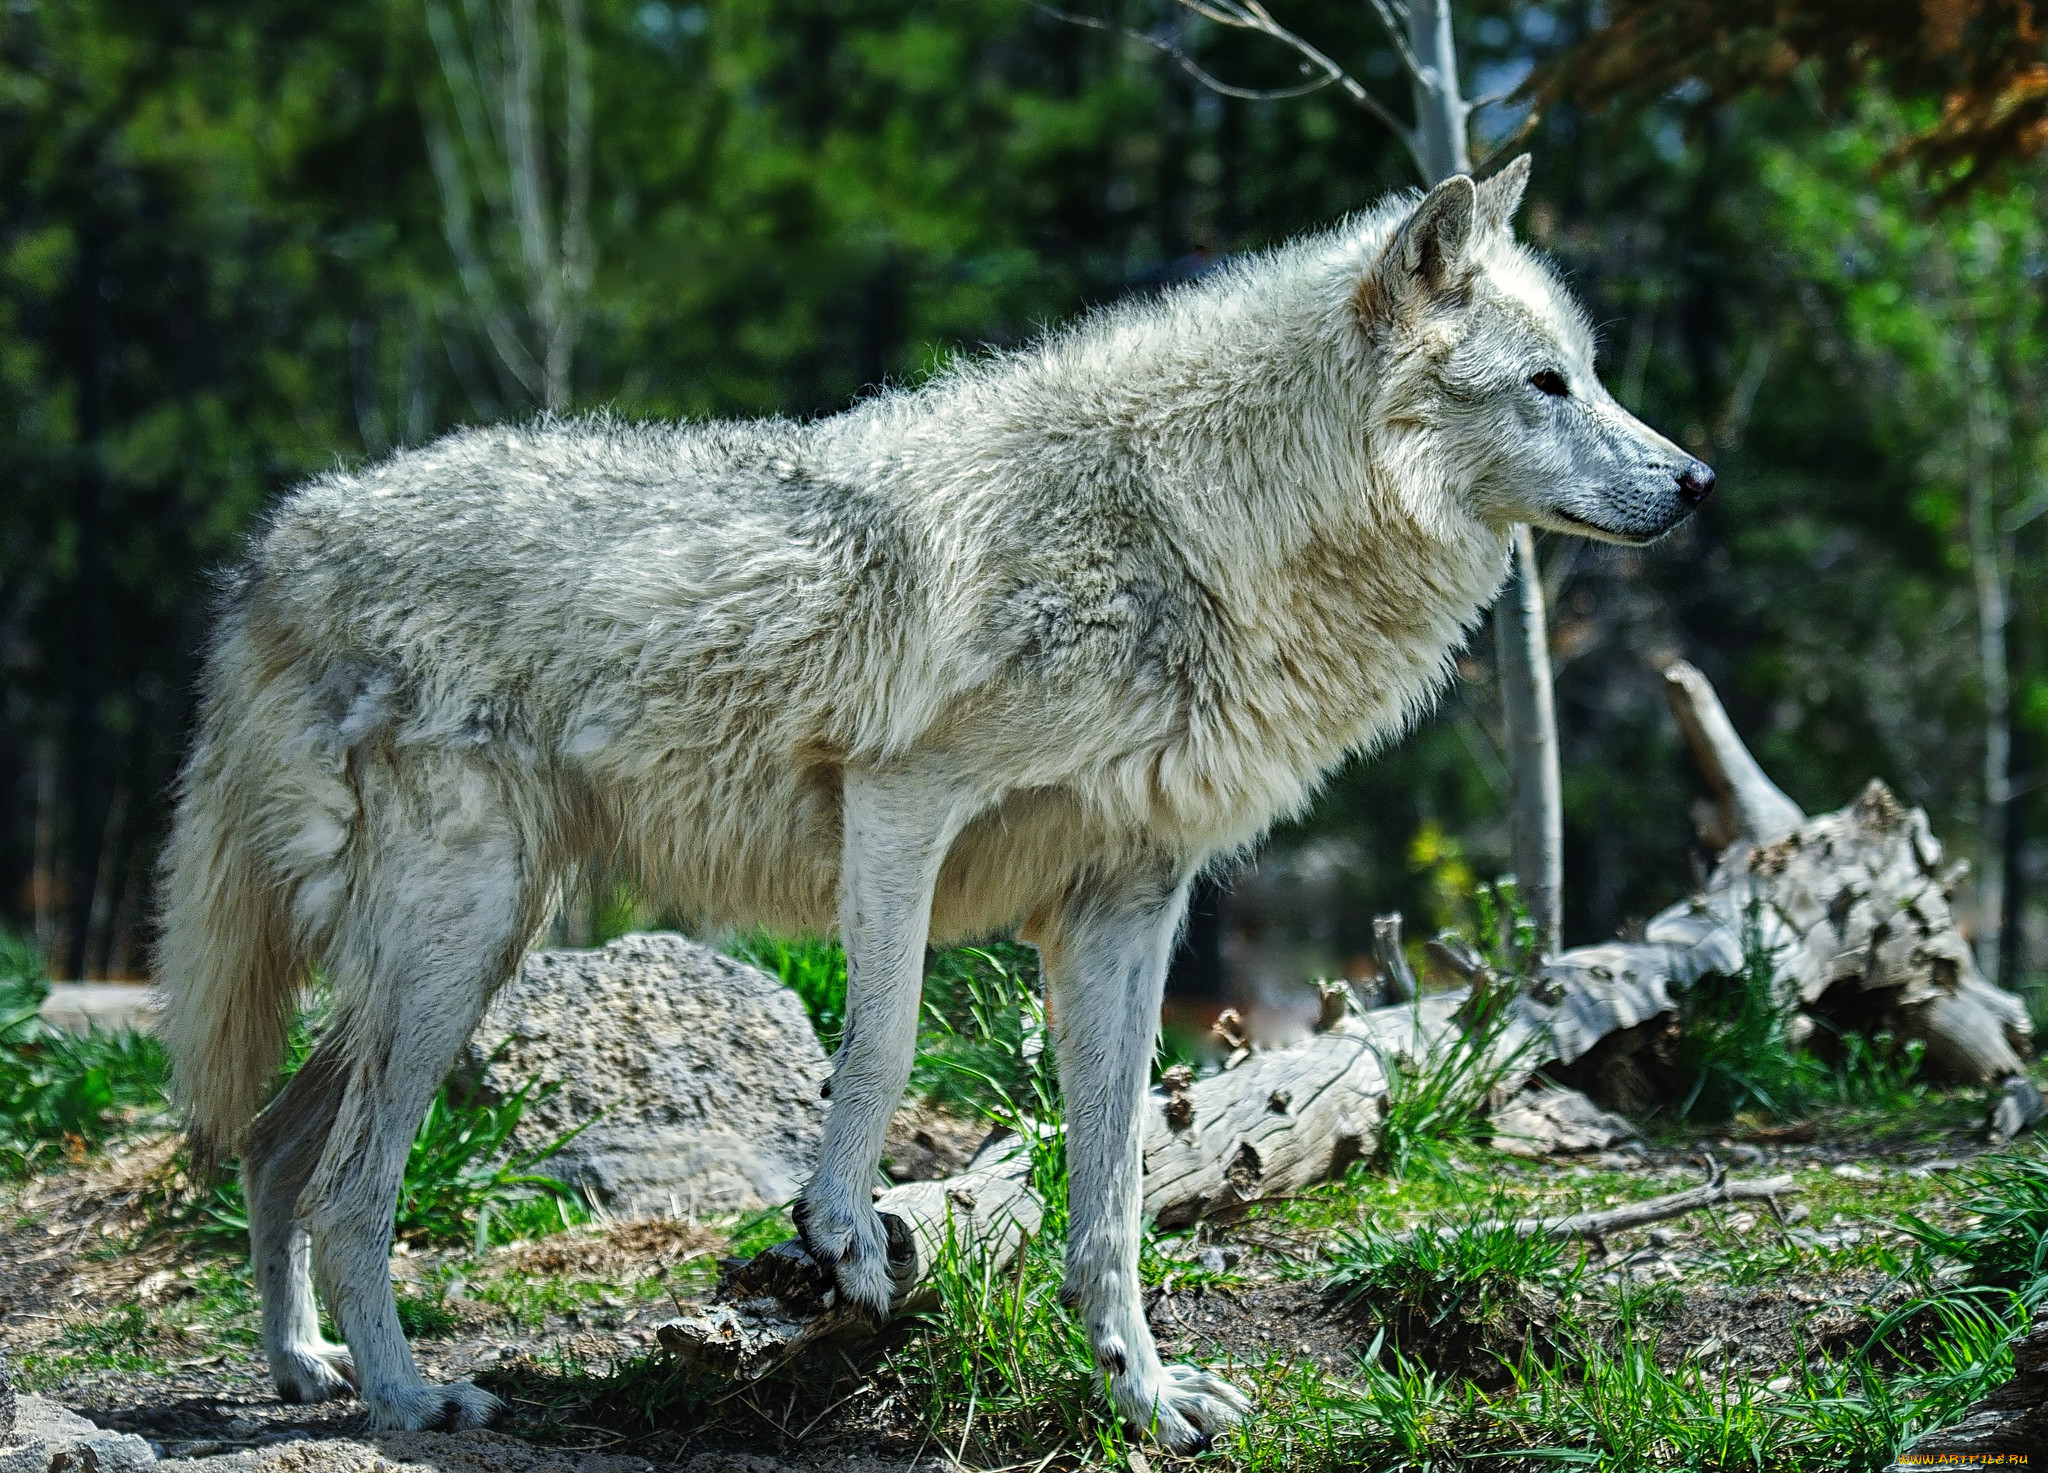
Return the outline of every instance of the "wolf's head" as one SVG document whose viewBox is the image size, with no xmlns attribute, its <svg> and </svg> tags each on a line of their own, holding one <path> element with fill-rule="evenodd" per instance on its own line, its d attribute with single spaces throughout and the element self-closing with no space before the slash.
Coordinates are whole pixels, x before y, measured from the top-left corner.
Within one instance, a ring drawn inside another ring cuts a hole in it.
<svg viewBox="0 0 2048 1473">
<path fill-rule="evenodd" d="M 1595 377 L 1593 336 L 1580 308 L 1545 263 L 1513 240 L 1510 223 L 1529 177 L 1526 154 L 1481 185 L 1458 175 L 1438 185 L 1413 209 L 1359 288 L 1358 305 L 1368 332 L 1381 348 L 1386 372 L 1378 398 L 1381 423 L 1428 435 L 1452 486 L 1470 499 L 1470 511 L 1491 524 L 1518 521 L 1625 544 L 1646 543 L 1673 529 L 1699 505 L 1714 485 L 1713 470 L 1624 410 Z"/>
</svg>

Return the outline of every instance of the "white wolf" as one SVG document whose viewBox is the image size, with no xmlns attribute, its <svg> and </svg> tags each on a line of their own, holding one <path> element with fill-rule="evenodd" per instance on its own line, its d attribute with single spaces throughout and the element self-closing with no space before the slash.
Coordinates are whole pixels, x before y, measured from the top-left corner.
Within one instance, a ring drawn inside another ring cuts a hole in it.
<svg viewBox="0 0 2048 1473">
<path fill-rule="evenodd" d="M 1598 384 L 1586 322 L 1546 267 L 1510 238 L 1526 160 L 1482 185 L 1462 177 L 1153 300 L 1100 313 L 1023 351 L 978 359 L 822 422 L 627 427 L 604 419 L 468 432 L 296 490 L 271 515 L 226 593 L 164 870 L 160 963 L 178 1091 L 200 1139 L 242 1157 L 269 1366 L 288 1400 L 358 1391 L 381 1427 L 474 1426 L 498 1405 L 474 1385 L 425 1385 L 402 1338 L 386 1267 L 396 1191 L 421 1112 L 492 992 L 517 966 L 576 862 L 597 854 L 706 923 L 841 934 L 850 960 L 849 1024 L 820 1162 L 797 1210 L 804 1244 L 850 1302 L 886 1316 L 899 1272 L 869 1190 L 911 1063 L 925 942 L 1015 929 L 1041 950 L 1052 1006 L 1072 1165 L 1068 1288 L 1122 1415 L 1177 1450 L 1200 1445 L 1243 1412 L 1243 1397 L 1216 1376 L 1160 1362 L 1140 1304 L 1139 1125 L 1167 961 L 1193 875 L 1300 807 L 1341 756 L 1396 734 L 1442 684 L 1449 656 L 1502 581 L 1512 522 L 1642 543 L 1678 524 L 1711 486 L 1711 471 L 1620 409 Z M 305 1066 L 252 1124 L 309 961 L 331 988 L 334 1023 Z M 319 1336 L 315 1284 L 348 1348 Z"/>
</svg>

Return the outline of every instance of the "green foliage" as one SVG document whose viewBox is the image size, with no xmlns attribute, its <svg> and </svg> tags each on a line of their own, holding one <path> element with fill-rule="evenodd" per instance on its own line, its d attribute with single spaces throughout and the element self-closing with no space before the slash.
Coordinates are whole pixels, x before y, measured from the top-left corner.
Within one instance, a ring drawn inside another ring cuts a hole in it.
<svg viewBox="0 0 2048 1473">
<path fill-rule="evenodd" d="M 1487 1116 L 1494 1093 L 1519 1068 L 1522 1050 L 1503 1046 L 1513 1017 L 1514 978 L 1496 978 L 1489 984 L 1476 985 L 1462 1014 L 1462 1026 L 1421 1060 L 1407 1061 L 1391 1054 L 1382 1058 L 1390 1079 L 1378 1142 L 1367 1166 L 1399 1179 L 1418 1172 L 1441 1174 L 1451 1171 L 1455 1149 L 1491 1137 Z"/>
<path fill-rule="evenodd" d="M 139 1302 L 131 1301 L 117 1307 L 109 1314 L 68 1324 L 59 1337 L 59 1343 L 69 1348 L 113 1352 L 132 1350 L 146 1342 L 153 1333 L 147 1313 Z"/>
<path fill-rule="evenodd" d="M 970 1111 L 1000 1110 L 1031 1091 L 1031 1064 L 1045 1040 L 1035 997 L 1039 985 L 1037 951 L 1021 943 L 997 941 L 986 945 L 927 951 L 919 1023 L 919 1045 L 910 1086 L 913 1094 L 943 1106 Z M 847 977 L 845 955 L 838 943 L 754 933 L 728 945 L 730 954 L 778 976 L 803 1002 L 823 1045 L 836 1049 L 845 1028 Z"/>
<path fill-rule="evenodd" d="M 460 1326 L 460 1318 L 446 1302 L 445 1285 L 430 1291 L 402 1290 L 396 1294 L 395 1301 L 400 1327 L 408 1338 L 441 1338 L 453 1333 Z"/>
<path fill-rule="evenodd" d="M 572 1187 L 532 1170 L 560 1152 L 589 1121 L 534 1148 L 517 1151 L 509 1145 L 535 1085 L 530 1081 L 505 1100 L 496 1101 L 445 1083 L 430 1103 L 411 1148 L 397 1208 L 396 1236 L 423 1244 L 472 1243 L 479 1253 L 492 1241 L 537 1236 L 589 1221 L 588 1209 Z M 551 1085 L 532 1098 L 545 1099 L 555 1091 Z"/>
<path fill-rule="evenodd" d="M 1335 1235 L 1324 1290 L 1332 1302 L 1370 1313 L 1403 1355 L 1423 1358 L 1438 1370 L 1457 1368 L 1480 1382 L 1494 1378 L 1492 1361 L 1518 1358 L 1524 1350 L 1548 1349 L 1548 1335 L 1566 1299 L 1575 1292 L 1583 1270 L 1583 1251 L 1546 1236 L 1515 1233 L 1511 1225 L 1472 1218 L 1448 1223 L 1419 1225 L 1407 1234 L 1393 1235 L 1372 1226 L 1342 1229 Z"/>
<path fill-rule="evenodd" d="M 1421 1225 L 1405 1235 L 1390 1235 L 1375 1227 L 1340 1230 L 1328 1255 L 1332 1265 L 1324 1289 L 1334 1302 L 1350 1306 L 1364 1301 L 1387 1317 L 1394 1312 L 1422 1315 L 1435 1324 L 1455 1316 L 1483 1322 L 1495 1319 L 1500 1308 L 1534 1285 L 1555 1291 L 1568 1288 L 1584 1266 L 1577 1257 L 1569 1264 L 1566 1243 L 1546 1235 L 1517 1233 L 1510 1225 L 1480 1217 L 1461 1222 Z"/>
<path fill-rule="evenodd" d="M 590 1221 L 590 1209 L 573 1188 L 534 1169 L 560 1152 L 589 1122 L 531 1149 L 515 1150 L 510 1141 L 531 1101 L 548 1098 L 558 1086 L 545 1087 L 536 1095 L 533 1080 L 500 1101 L 453 1079 L 443 1083 L 429 1104 L 409 1152 L 404 1182 L 396 1209 L 395 1236 L 423 1246 L 469 1245 L 480 1254 L 492 1243 L 542 1236 Z M 228 1252 L 246 1250 L 248 1226 L 246 1204 L 239 1175 L 229 1173 L 213 1179 L 174 1211 L 173 1223 L 197 1241 Z M 283 1075 L 287 1080 L 310 1052 L 311 1034 L 303 1017 L 294 1030 Z"/>
<path fill-rule="evenodd" d="M 1478 946 L 1482 959 L 1497 976 L 1520 979 L 1532 974 L 1540 960 L 1540 930 L 1520 900 L 1518 880 L 1512 875 L 1503 875 L 1488 885 L 1475 885 L 1472 900 Z"/>
<path fill-rule="evenodd" d="M 17 938 L 0 931 L 0 1176 L 23 1176 L 99 1144 L 128 1125 L 136 1113 L 161 1109 L 169 1065 L 156 1039 L 136 1033 L 94 1031 L 82 1036 L 43 1025 L 38 1012 L 48 990 L 33 950 Z"/>
<path fill-rule="evenodd" d="M 1901 1112 L 1919 1108 L 1927 1098 L 1928 1084 L 1922 1072 L 1926 1044 L 1884 1031 L 1869 1035 L 1835 1029 L 1824 1022 L 1808 1044 L 1794 1043 L 1789 1027 L 1790 1012 L 1777 977 L 1777 962 L 1762 942 L 1758 903 L 1753 901 L 1744 914 L 1743 967 L 1735 977 L 1702 976 L 1681 1000 L 1677 1072 L 1680 1095 L 1672 1113 L 1698 1124 L 1723 1124 L 1748 1109 L 1787 1119 L 1827 1105 Z M 1825 1045 L 1831 1057 L 1816 1053 L 1815 1044 Z"/>
<path fill-rule="evenodd" d="M 1019 1114 L 1044 1119 L 1055 1086 L 1035 949 L 1019 943 L 997 942 L 933 953 L 928 959 L 920 1021 L 920 1040 L 911 1089 L 938 1105 L 988 1114 L 1009 1124 Z"/>
<path fill-rule="evenodd" d="M 1922 1039 L 1901 1040 L 1887 1029 L 1868 1035 L 1848 1031 L 1834 1035 L 1835 1060 L 1824 1064 L 1823 1091 L 1833 1104 L 1873 1109 L 1899 1114 L 1920 1109 L 1928 1099 L 1931 1085 L 1922 1070 L 1927 1046 Z"/>
<path fill-rule="evenodd" d="M 1760 901 L 1752 899 L 1744 914 L 1743 967 L 1735 977 L 1704 976 L 1688 989 L 1680 1005 L 1678 1071 L 1682 1094 L 1674 1111 L 1679 1117 L 1705 1123 L 1725 1122 L 1746 1108 L 1757 1107 L 1779 1116 L 1796 1114 L 1806 1105 L 1812 1090 L 1811 1070 L 1790 1037 L 1774 957 L 1762 941 Z"/>
<path fill-rule="evenodd" d="M 847 975 L 844 952 L 838 943 L 811 938 L 788 939 L 761 932 L 739 938 L 726 947 L 731 955 L 769 972 L 798 994 L 824 1047 L 830 1050 L 837 1049 L 845 1026 Z"/>
<path fill-rule="evenodd" d="M 1966 1270 L 1968 1286 L 2010 1291 L 2030 1311 L 2048 1300 L 2048 1154 L 2037 1148 L 2022 1154 L 1998 1155 L 1971 1166 L 1959 1186 L 1970 1194 L 1961 1203 L 1969 1225 L 1954 1229 L 1942 1228 L 1917 1215 L 1908 1215 L 1901 1224 L 1927 1254 L 1955 1262 Z"/>
<path fill-rule="evenodd" d="M 940 1306 L 927 1316 L 925 1332 L 890 1361 L 918 1402 L 924 1423 L 943 1441 L 956 1448 L 963 1444 L 987 1464 L 1005 1460 L 1012 1452 L 1035 1458 L 1062 1447 L 1093 1447 L 1102 1455 L 1123 1443 L 1116 1417 L 1108 1410 L 1084 1328 L 1057 1303 L 1064 1270 L 1063 1225 L 1049 1224 L 1008 1268 L 996 1269 L 986 1253 L 965 1254 L 951 1232 L 932 1272 Z"/>
</svg>

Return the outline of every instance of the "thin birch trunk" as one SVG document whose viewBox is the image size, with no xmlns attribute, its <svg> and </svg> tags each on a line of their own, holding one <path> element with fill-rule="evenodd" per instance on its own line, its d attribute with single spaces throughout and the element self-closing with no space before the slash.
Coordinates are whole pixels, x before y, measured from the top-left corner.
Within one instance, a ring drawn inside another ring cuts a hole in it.
<svg viewBox="0 0 2048 1473">
<path fill-rule="evenodd" d="M 1416 139 L 1421 165 L 1430 185 L 1456 174 L 1471 172 L 1467 138 L 1467 121 L 1470 109 L 1461 97 L 1449 0 L 1413 0 L 1408 7 L 1409 45 L 1415 63 L 1410 80 L 1416 116 Z"/>
<path fill-rule="evenodd" d="M 567 409 L 572 398 L 574 353 L 584 324 L 595 254 L 589 226 L 593 102 L 589 49 L 581 0 L 555 0 L 561 69 L 561 192 L 557 203 L 546 114 L 548 46 L 536 0 L 465 0 L 461 27 L 445 4 L 428 3 L 427 24 L 445 86 L 445 99 L 422 100 L 429 159 L 442 200 L 444 232 L 477 324 L 492 345 L 505 376 L 552 413 Z"/>
<path fill-rule="evenodd" d="M 1531 528 L 1518 524 L 1513 536 L 1514 567 L 1494 611 L 1498 671 L 1502 690 L 1510 781 L 1511 846 L 1521 901 L 1537 927 L 1542 955 L 1555 955 L 1561 948 L 1562 867 L 1562 810 L 1560 761 L 1544 598 Z"/>
<path fill-rule="evenodd" d="M 1988 979 L 2000 978 L 2003 935 L 2006 834 L 2011 800 L 2010 781 L 2011 724 L 2007 632 L 2008 623 L 2007 572 L 1999 526 L 1992 417 L 1985 398 L 1991 392 L 1987 367 L 1981 360 L 1975 316 L 1964 307 L 1951 313 L 1951 330 L 1956 334 L 1965 400 L 1964 429 L 1967 537 L 1979 623 L 1979 650 L 1984 730 L 1982 852 L 1976 953 L 1980 969 Z"/>
<path fill-rule="evenodd" d="M 1523 903 L 1536 925 L 1543 955 L 1554 955 L 1561 947 L 1562 863 L 1561 775 L 1546 614 L 1532 531 L 1518 524 L 1513 534 L 1513 567 L 1494 614 L 1510 778 L 1510 818 L 1512 857 Z M 1407 11 L 1412 58 L 1411 85 L 1416 117 L 1415 150 L 1430 184 L 1471 169 L 1467 138 L 1470 106 L 1460 94 L 1450 0 L 1410 0 Z"/>
</svg>

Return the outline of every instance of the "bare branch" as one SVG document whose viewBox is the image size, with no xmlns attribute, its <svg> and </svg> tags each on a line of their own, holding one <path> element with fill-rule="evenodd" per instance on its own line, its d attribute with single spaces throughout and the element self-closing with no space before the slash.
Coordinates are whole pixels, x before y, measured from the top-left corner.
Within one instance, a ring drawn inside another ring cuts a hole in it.
<svg viewBox="0 0 2048 1473">
<path fill-rule="evenodd" d="M 1423 69 L 1407 39 L 1408 16 L 1404 5 L 1397 16 L 1389 0 L 1371 0 L 1372 7 L 1385 28 L 1397 54 L 1412 81 L 1423 80 Z"/>
<path fill-rule="evenodd" d="M 1035 8 L 1063 22 L 1126 36 L 1166 55 L 1204 87 L 1224 96 L 1253 101 L 1283 100 L 1308 95 L 1334 85 L 1356 104 L 1391 131 L 1420 164 L 1421 157 L 1415 132 L 1323 51 L 1277 22 L 1257 0 L 1176 0 L 1183 8 L 1220 26 L 1262 34 L 1289 48 L 1319 75 L 1313 81 L 1289 88 L 1258 89 L 1242 88 L 1215 78 L 1185 51 L 1177 31 L 1171 38 L 1144 32 L 1099 18 L 1069 12 L 1040 0 L 1034 0 Z"/>
<path fill-rule="evenodd" d="M 1563 1239 L 1579 1237 L 1601 1238 L 1611 1233 L 1664 1220 L 1733 1201 L 1756 1200 L 1772 1202 L 1794 1190 L 1794 1178 L 1788 1175 L 1744 1181 L 1725 1181 L 1717 1177 L 1707 1185 L 1609 1209 L 1554 1218 L 1531 1217 L 1493 1226 L 1510 1226 L 1519 1236 Z"/>
<path fill-rule="evenodd" d="M 1054 18 L 1081 27 L 1120 35 L 1148 46 L 1171 58 L 1186 72 L 1207 88 L 1222 95 L 1249 101 L 1285 100 L 1311 94 L 1331 86 L 1336 78 L 1326 74 L 1307 83 L 1285 88 L 1249 89 L 1224 82 L 1203 69 L 1179 44 L 1177 37 L 1167 38 L 1109 22 L 1099 18 L 1065 11 L 1043 2 L 1033 7 Z"/>
</svg>

